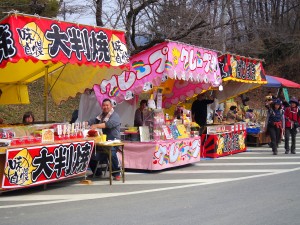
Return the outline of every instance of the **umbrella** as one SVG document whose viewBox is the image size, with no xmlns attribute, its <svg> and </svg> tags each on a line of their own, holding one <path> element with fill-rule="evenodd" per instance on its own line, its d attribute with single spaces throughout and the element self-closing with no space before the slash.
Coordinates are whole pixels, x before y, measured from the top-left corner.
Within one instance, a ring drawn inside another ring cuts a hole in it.
<svg viewBox="0 0 300 225">
<path fill-rule="evenodd" d="M 265 87 L 274 87 L 278 88 L 281 87 L 281 84 L 278 80 L 271 76 L 267 75 L 266 74 L 267 85 L 266 83 Z"/>
<path fill-rule="evenodd" d="M 267 75 L 266 76 L 267 80 L 267 84 L 264 86 L 269 87 L 277 87 L 294 88 L 300 88 L 300 84 L 294 82 L 287 79 L 273 76 Z"/>
</svg>

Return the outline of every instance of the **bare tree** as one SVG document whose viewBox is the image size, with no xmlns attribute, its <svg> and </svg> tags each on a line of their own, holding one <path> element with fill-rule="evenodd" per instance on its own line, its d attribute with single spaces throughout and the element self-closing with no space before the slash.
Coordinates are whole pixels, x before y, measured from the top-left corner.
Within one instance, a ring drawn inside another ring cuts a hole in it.
<svg viewBox="0 0 300 225">
<path fill-rule="evenodd" d="M 102 0 L 95 0 L 95 10 L 102 10 L 102 13 L 96 13 L 98 20 L 103 22 L 96 24 L 118 28 L 125 29 L 128 46 L 132 53 L 138 52 L 166 39 L 183 41 L 197 45 L 224 51 L 229 51 L 248 56 L 257 57 L 264 57 L 269 63 L 288 58 L 292 55 L 299 57 L 300 41 L 300 4 L 299 0 L 189 0 L 110 0 L 108 5 L 108 1 Z M 137 42 L 139 36 L 143 36 L 147 41 L 142 44 Z"/>
</svg>

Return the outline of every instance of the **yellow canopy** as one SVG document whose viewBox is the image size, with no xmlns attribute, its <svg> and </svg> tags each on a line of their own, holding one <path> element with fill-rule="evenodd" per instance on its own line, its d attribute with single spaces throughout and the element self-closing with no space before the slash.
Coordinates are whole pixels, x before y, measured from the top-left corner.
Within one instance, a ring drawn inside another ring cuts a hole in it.
<svg viewBox="0 0 300 225">
<path fill-rule="evenodd" d="M 2 91 L 2 95 L 0 99 L 0 104 L 29 104 L 29 99 L 27 85 L 37 79 L 45 76 L 49 82 L 49 90 L 56 104 L 60 102 L 74 96 L 79 92 L 83 93 L 86 88 L 92 88 L 94 84 L 98 84 L 104 79 L 120 73 L 127 68 L 128 58 L 124 32 L 116 30 L 70 23 L 43 18 L 30 15 L 14 14 L 6 17 L 0 23 L 0 88 Z"/>
</svg>

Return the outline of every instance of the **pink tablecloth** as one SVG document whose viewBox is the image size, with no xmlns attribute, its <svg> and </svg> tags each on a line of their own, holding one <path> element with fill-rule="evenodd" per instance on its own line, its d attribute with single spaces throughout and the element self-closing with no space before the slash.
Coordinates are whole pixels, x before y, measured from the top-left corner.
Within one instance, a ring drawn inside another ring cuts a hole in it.
<svg viewBox="0 0 300 225">
<path fill-rule="evenodd" d="M 193 163 L 200 161 L 200 154 L 201 144 L 200 137 L 193 138 L 185 139 L 162 141 L 152 142 L 125 142 L 124 151 L 125 157 L 125 168 L 137 169 L 150 170 L 160 170 L 164 169 L 183 165 Z"/>
</svg>

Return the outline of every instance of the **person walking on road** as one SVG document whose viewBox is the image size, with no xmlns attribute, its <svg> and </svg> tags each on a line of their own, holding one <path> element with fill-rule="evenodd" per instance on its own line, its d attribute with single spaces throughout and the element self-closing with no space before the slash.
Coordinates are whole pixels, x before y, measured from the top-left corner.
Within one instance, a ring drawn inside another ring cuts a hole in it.
<svg viewBox="0 0 300 225">
<path fill-rule="evenodd" d="M 281 108 L 282 103 L 280 99 L 276 99 L 270 106 L 268 110 L 268 119 L 267 130 L 270 136 L 271 140 L 271 142 L 270 146 L 272 147 L 273 155 L 277 155 L 278 153 L 278 146 L 280 142 L 281 138 L 281 132 L 284 126 L 284 113 L 282 109 Z"/>
<path fill-rule="evenodd" d="M 288 154 L 291 149 L 291 154 L 296 154 L 296 140 L 297 128 L 299 127 L 300 119 L 298 106 L 299 104 L 298 100 L 294 97 L 292 97 L 289 102 L 290 104 L 290 106 L 285 109 L 285 114 L 284 112 L 285 120 L 285 154 Z M 289 139 L 290 135 L 292 140 L 291 148 L 290 149 L 289 143 Z"/>
</svg>

